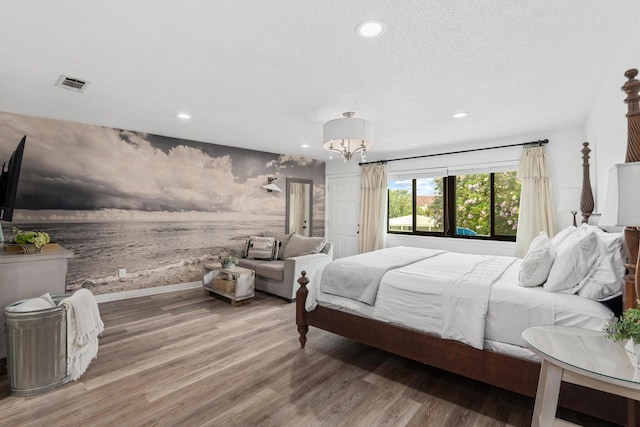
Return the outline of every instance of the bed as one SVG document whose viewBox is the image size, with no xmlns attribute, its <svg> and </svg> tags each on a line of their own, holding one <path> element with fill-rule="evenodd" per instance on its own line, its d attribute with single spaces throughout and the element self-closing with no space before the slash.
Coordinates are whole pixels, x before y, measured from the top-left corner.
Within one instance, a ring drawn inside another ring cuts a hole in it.
<svg viewBox="0 0 640 427">
<path fill-rule="evenodd" d="M 617 300 L 623 309 L 636 301 L 635 282 L 638 241 L 638 232 L 634 229 L 625 229 L 624 238 L 628 259 L 624 266 L 628 272 L 618 298 L 602 303 L 574 295 L 547 292 L 541 288 L 523 288 L 515 285 L 523 260 L 507 257 L 486 257 L 482 259 L 459 254 L 422 252 L 423 257 L 385 272 L 379 290 L 357 290 L 356 294 L 336 295 L 335 289 L 316 283 L 322 274 L 315 273 L 311 285 L 304 274 L 299 280 L 296 304 L 296 319 L 301 347 L 305 346 L 310 325 L 380 349 L 473 379 L 531 397 L 535 397 L 540 367 L 539 362 L 522 345 L 520 334 L 522 329 L 535 324 L 562 324 L 598 330 L 610 316 Z M 559 405 L 620 424 L 635 424 L 637 404 L 615 396 L 563 382 Z M 626 161 L 640 161 L 640 109 L 638 93 L 640 83 L 635 78 L 637 71 L 631 70 L 624 74 L 629 79 L 623 88 L 629 95 L 625 101 L 629 104 L 629 138 Z M 473 321 L 461 328 L 446 326 L 462 317 L 421 319 L 412 311 L 420 306 L 410 301 L 421 300 L 422 304 L 434 304 L 434 297 L 440 306 L 445 299 L 448 307 L 465 306 L 465 312 L 479 310 L 483 327 L 477 328 L 478 322 Z M 454 281 L 438 283 L 441 289 L 474 287 L 470 295 L 436 296 L 430 292 L 420 294 L 421 280 L 439 280 L 443 275 Z M 359 283 L 370 281 L 369 272 L 355 268 L 334 277 L 358 289 Z M 594 208 L 590 189 L 583 184 L 581 208 L 586 219 Z M 488 285 L 459 272 L 473 273 L 487 263 L 491 265 L 477 277 L 489 276 Z M 589 183 L 587 145 L 583 151 L 585 170 L 583 181 Z M 486 304 L 485 308 L 463 305 L 474 299 Z M 517 323 L 520 329 L 505 330 L 501 325 Z M 376 295 L 374 305 L 365 303 L 372 294 Z M 329 269 L 324 276 L 336 275 L 333 266 Z M 385 259 L 403 255 L 387 253 Z M 456 272 L 456 263 L 467 265 Z M 518 305 L 526 300 L 534 305 Z M 552 304 L 555 310 L 544 310 Z M 447 258 L 448 262 L 438 262 Z"/>
</svg>

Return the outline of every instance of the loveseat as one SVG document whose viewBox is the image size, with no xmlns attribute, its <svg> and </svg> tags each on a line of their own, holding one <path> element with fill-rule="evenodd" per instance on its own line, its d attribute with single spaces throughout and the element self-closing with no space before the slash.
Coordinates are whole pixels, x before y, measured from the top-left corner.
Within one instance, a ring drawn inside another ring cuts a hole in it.
<svg viewBox="0 0 640 427">
<path fill-rule="evenodd" d="M 311 278 L 314 272 L 320 267 L 327 264 L 333 260 L 333 251 L 332 244 L 319 237 L 305 237 L 295 233 L 290 234 L 265 232 L 262 236 L 250 236 L 247 243 L 244 256 L 239 259 L 238 266 L 255 270 L 255 289 L 263 291 L 278 296 L 290 302 L 294 301 L 298 287 L 297 280 L 303 271 L 307 271 L 307 277 Z"/>
</svg>

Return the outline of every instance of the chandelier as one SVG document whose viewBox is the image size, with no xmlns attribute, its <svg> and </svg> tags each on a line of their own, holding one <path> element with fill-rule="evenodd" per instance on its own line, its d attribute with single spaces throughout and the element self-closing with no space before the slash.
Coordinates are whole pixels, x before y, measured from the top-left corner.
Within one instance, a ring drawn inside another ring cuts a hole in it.
<svg viewBox="0 0 640 427">
<path fill-rule="evenodd" d="M 360 153 L 362 162 L 366 162 L 366 153 L 373 144 L 373 124 L 365 119 L 353 118 L 355 112 L 343 112 L 344 118 L 336 119 L 326 122 L 323 127 L 323 146 L 329 153 L 330 160 L 334 153 L 338 153 L 342 156 L 345 163 L 350 160 L 355 154 Z"/>
</svg>

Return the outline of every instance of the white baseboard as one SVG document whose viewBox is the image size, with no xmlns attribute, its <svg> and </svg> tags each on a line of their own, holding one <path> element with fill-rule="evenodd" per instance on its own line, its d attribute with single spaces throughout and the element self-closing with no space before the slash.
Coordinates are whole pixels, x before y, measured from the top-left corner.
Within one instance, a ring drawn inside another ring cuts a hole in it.
<svg viewBox="0 0 640 427">
<path fill-rule="evenodd" d="M 153 295 L 201 287 L 202 285 L 201 281 L 193 282 L 149 288 L 131 290 L 129 291 L 116 292 L 95 296 L 97 302 L 99 303 L 108 302 L 127 299 Z"/>
</svg>

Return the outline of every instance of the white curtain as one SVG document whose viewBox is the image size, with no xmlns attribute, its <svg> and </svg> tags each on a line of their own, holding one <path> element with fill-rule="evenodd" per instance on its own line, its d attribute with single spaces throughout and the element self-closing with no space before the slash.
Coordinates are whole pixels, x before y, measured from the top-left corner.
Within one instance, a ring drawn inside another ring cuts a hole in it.
<svg viewBox="0 0 640 427">
<path fill-rule="evenodd" d="M 386 230 L 386 224 L 388 181 L 388 173 L 386 164 L 373 164 L 369 165 L 363 165 L 361 177 L 361 191 L 360 224 L 359 244 L 361 253 L 382 249 L 384 245 Z"/>
<path fill-rule="evenodd" d="M 516 256 L 525 257 L 531 242 L 541 231 L 546 231 L 551 238 L 556 232 L 555 209 L 551 186 L 549 179 L 547 155 L 544 146 L 524 148 L 521 158 L 517 177 L 522 181 L 516 244 Z"/>
</svg>

